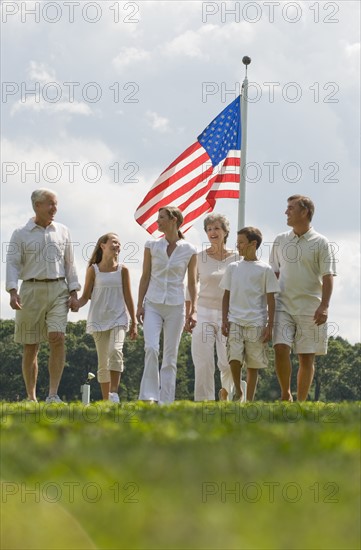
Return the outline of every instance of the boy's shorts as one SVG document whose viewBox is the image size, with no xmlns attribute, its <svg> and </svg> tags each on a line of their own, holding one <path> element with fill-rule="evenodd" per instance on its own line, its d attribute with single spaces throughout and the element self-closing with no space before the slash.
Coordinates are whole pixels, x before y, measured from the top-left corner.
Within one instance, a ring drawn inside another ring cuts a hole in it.
<svg viewBox="0 0 361 550">
<path fill-rule="evenodd" d="M 285 344 L 292 348 L 293 352 L 297 354 L 308 354 L 325 355 L 327 352 L 328 337 L 327 330 L 327 323 L 319 326 L 315 324 L 313 317 L 304 315 L 298 316 L 291 315 L 284 311 L 276 311 L 275 314 L 273 336 L 273 345 L 280 344 Z"/>
<path fill-rule="evenodd" d="M 22 307 L 22 310 L 16 310 L 15 329 L 14 341 L 19 343 L 26 344 L 35 344 L 48 340 L 48 333 L 65 333 L 66 329 L 68 308 L 69 291 L 65 281 L 47 282 L 25 282 L 22 283 L 19 293 Z"/>
<path fill-rule="evenodd" d="M 268 360 L 269 352 L 268 343 L 264 343 L 261 341 L 262 335 L 262 327 L 250 326 L 242 326 L 234 322 L 230 322 L 229 335 L 227 341 L 227 351 L 228 361 L 235 360 L 240 361 L 241 364 L 246 363 L 247 368 L 260 369 L 268 367 Z"/>
</svg>

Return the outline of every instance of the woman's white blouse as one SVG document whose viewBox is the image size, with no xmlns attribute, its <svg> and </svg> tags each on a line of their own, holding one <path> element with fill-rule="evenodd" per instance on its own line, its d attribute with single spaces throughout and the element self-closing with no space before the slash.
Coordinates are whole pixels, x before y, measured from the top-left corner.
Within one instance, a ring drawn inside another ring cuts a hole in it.
<svg viewBox="0 0 361 550">
<path fill-rule="evenodd" d="M 145 297 L 145 299 L 155 303 L 171 305 L 178 305 L 184 303 L 184 280 L 187 269 L 192 256 L 197 253 L 196 247 L 182 239 L 176 242 L 176 247 L 169 258 L 167 252 L 168 241 L 164 238 L 156 241 L 147 241 L 144 248 L 149 248 L 151 256 L 151 274 L 148 288 Z"/>
</svg>

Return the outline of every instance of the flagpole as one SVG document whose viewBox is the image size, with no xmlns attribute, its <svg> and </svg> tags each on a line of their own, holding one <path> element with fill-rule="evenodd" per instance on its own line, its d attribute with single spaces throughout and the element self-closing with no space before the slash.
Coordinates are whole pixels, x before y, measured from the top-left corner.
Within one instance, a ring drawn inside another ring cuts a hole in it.
<svg viewBox="0 0 361 550">
<path fill-rule="evenodd" d="M 242 86 L 240 106 L 241 118 L 241 150 L 240 173 L 240 187 L 239 192 L 238 215 L 238 230 L 245 226 L 245 210 L 246 188 L 246 163 L 247 141 L 247 119 L 248 97 L 248 85 L 247 70 L 248 66 L 251 62 L 251 58 L 245 55 L 242 60 L 242 61 L 246 68 L 246 74 Z"/>
</svg>

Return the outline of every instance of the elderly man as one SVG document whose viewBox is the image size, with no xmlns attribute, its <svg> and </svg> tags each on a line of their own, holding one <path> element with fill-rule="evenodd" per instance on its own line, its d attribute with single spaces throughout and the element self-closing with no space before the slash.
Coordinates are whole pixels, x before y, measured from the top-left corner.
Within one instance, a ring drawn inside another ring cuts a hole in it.
<svg viewBox="0 0 361 550">
<path fill-rule="evenodd" d="M 286 210 L 287 223 L 293 230 L 279 235 L 275 239 L 271 253 L 270 262 L 280 282 L 280 291 L 276 298 L 276 308 L 273 339 L 276 371 L 281 389 L 281 400 L 292 401 L 292 396 L 290 388 L 291 375 L 290 348 L 298 354 L 299 366 L 297 381 L 297 400 L 302 401 L 306 400 L 313 379 L 315 355 L 323 355 L 327 353 L 327 327 L 328 309 L 333 287 L 333 278 L 336 274 L 335 261 L 332 244 L 325 237 L 318 233 L 310 226 L 314 212 L 314 205 L 310 198 L 300 195 L 294 195 L 288 198 L 288 206 Z"/>
<path fill-rule="evenodd" d="M 74 263 L 72 243 L 67 227 L 53 221 L 57 210 L 57 198 L 55 193 L 48 189 L 42 188 L 34 191 L 30 197 L 35 214 L 25 225 L 15 230 L 11 238 L 7 255 L 6 289 L 10 294 L 10 306 L 16 311 L 15 326 L 15 341 L 23 344 L 22 370 L 29 401 L 36 401 L 36 386 L 38 371 L 37 357 L 40 342 L 48 340 L 50 349 L 49 362 L 49 393 L 46 403 L 62 403 L 57 393 L 65 363 L 65 332 L 69 307 L 77 310 L 77 292 L 80 288 Z M 23 281 L 18 294 L 18 279 Z"/>
</svg>

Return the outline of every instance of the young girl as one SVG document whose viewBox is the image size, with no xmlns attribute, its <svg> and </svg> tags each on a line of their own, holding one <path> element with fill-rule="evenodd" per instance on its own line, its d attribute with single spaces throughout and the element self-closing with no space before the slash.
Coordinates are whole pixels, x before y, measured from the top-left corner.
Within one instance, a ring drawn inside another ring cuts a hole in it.
<svg viewBox="0 0 361 550">
<path fill-rule="evenodd" d="M 119 403 L 118 389 L 121 375 L 124 369 L 122 352 L 125 337 L 128 326 L 128 312 L 131 320 L 130 329 L 130 338 L 134 340 L 137 336 L 137 326 L 134 306 L 131 293 L 129 271 L 125 266 L 119 265 L 118 258 L 121 246 L 118 236 L 113 233 L 108 233 L 99 238 L 89 262 L 89 266 L 87 270 L 83 294 L 77 303 L 79 307 L 84 306 L 91 297 L 91 303 L 88 315 L 86 332 L 92 334 L 95 341 L 98 358 L 98 370 L 97 377 L 100 384 L 103 399 Z"/>
</svg>

